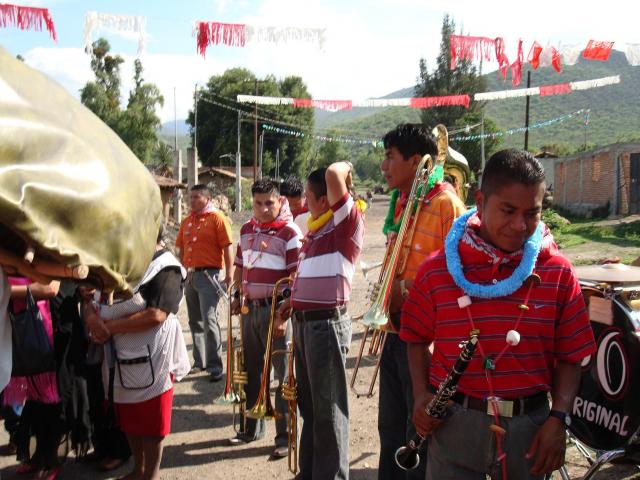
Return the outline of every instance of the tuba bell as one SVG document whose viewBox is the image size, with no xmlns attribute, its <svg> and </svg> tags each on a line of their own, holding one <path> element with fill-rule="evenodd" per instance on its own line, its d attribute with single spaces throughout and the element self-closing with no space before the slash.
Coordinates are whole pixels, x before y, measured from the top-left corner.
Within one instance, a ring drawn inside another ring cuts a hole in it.
<svg viewBox="0 0 640 480">
<path fill-rule="evenodd" d="M 471 173 L 468 162 L 463 155 L 449 146 L 448 131 L 444 125 L 439 124 L 433 129 L 432 134 L 437 138 L 438 156 L 438 163 L 444 166 L 445 178 L 454 188 L 459 198 L 465 203 L 468 194 L 469 184 Z"/>
</svg>

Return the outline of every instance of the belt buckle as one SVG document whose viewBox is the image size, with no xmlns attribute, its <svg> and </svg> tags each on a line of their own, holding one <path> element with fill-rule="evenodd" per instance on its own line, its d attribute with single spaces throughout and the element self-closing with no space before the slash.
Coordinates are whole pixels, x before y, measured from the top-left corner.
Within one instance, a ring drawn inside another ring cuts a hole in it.
<svg viewBox="0 0 640 480">
<path fill-rule="evenodd" d="M 513 401 L 500 399 L 499 397 L 487 397 L 487 414 L 493 416 L 496 412 L 501 416 L 507 418 L 513 417 Z"/>
</svg>

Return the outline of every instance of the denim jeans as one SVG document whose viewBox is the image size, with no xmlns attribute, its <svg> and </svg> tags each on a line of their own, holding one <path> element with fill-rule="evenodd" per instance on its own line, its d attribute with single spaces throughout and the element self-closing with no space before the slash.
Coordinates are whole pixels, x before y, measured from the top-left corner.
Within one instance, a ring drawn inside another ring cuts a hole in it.
<svg viewBox="0 0 640 480">
<path fill-rule="evenodd" d="M 190 280 L 186 284 L 185 290 L 190 328 L 193 342 L 194 367 L 204 368 L 213 375 L 221 375 L 223 371 L 222 359 L 221 334 L 218 322 L 217 308 L 219 297 L 216 289 L 203 271 L 192 272 Z M 212 279 L 218 276 L 220 269 L 207 269 L 206 271 Z"/>
<path fill-rule="evenodd" d="M 245 366 L 248 376 L 248 382 L 245 388 L 247 400 L 247 410 L 251 409 L 257 400 L 259 393 L 264 363 L 264 356 L 270 319 L 270 306 L 260 307 L 250 306 L 249 314 L 242 316 L 243 351 Z M 284 337 L 273 338 L 273 352 L 279 352 L 271 356 L 274 375 L 278 382 L 278 386 L 276 391 L 274 408 L 282 416 L 276 420 L 276 436 L 274 440 L 276 447 L 288 445 L 287 427 L 288 417 L 288 402 L 282 398 L 281 386 L 286 380 L 288 373 L 288 356 L 282 353 L 286 348 L 286 344 L 291 341 L 292 333 L 291 322 L 289 322 Z M 257 420 L 246 417 L 246 428 L 244 436 L 250 439 L 262 438 L 265 433 L 265 419 Z"/>
<path fill-rule="evenodd" d="M 485 412 L 465 408 L 455 403 L 449 407 L 450 415 L 431 435 L 428 451 L 426 480 L 484 480 L 487 473 L 494 480 L 502 479 L 501 466 L 496 461 L 496 450 L 495 435 L 488 427 L 494 423 L 494 418 Z M 525 455 L 537 430 L 548 419 L 549 405 L 544 406 L 526 414 L 510 418 L 500 417 L 500 424 L 506 431 L 502 444 L 507 457 L 507 475 L 509 479 L 528 480 L 541 480 L 543 476 L 533 476 L 529 472 L 534 460 L 526 460 Z"/>
<path fill-rule="evenodd" d="M 345 363 L 351 340 L 352 326 L 348 314 L 324 320 L 300 321 L 294 318 L 295 361 L 298 392 L 298 403 L 303 422 L 299 451 L 300 479 L 328 480 L 333 479 L 348 479 L 349 471 L 348 451 L 349 439 L 349 420 L 347 383 Z"/>
<path fill-rule="evenodd" d="M 413 403 L 412 385 L 408 365 L 406 343 L 401 340 L 397 334 L 388 333 L 386 339 L 380 366 L 380 382 L 378 420 L 378 429 L 380 440 L 380 454 L 378 472 L 378 480 L 393 480 L 424 479 L 426 467 L 426 441 L 419 452 L 420 462 L 417 469 L 406 471 L 397 466 L 395 459 L 395 453 L 398 448 L 407 444 L 416 432 L 412 421 Z"/>
</svg>

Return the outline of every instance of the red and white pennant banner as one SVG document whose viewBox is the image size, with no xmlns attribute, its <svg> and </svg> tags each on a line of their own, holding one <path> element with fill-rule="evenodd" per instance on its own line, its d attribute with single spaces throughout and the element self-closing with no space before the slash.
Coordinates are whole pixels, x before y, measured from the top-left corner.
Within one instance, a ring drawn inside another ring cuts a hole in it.
<svg viewBox="0 0 640 480">
<path fill-rule="evenodd" d="M 487 101 L 538 95 L 542 96 L 546 96 L 570 93 L 574 91 L 591 89 L 620 83 L 620 75 L 605 77 L 597 79 L 544 86 L 521 89 L 497 91 L 480 93 L 474 95 L 474 101 Z"/>
<path fill-rule="evenodd" d="M 469 95 L 458 95 L 435 97 L 402 98 L 382 99 L 348 100 L 321 100 L 281 97 L 268 97 L 248 95 L 237 95 L 237 101 L 241 103 L 250 103 L 266 105 L 291 105 L 295 107 L 310 108 L 316 108 L 330 111 L 347 110 L 356 107 L 363 108 L 372 107 L 374 108 L 379 107 L 402 106 L 422 109 L 427 108 L 447 106 L 463 106 L 468 109 L 470 103 L 470 99 Z"/>
<path fill-rule="evenodd" d="M 264 105 L 287 105 L 304 108 L 317 108 L 332 111 L 350 109 L 354 107 L 368 108 L 398 106 L 417 108 L 423 109 L 436 107 L 457 106 L 469 107 L 471 99 L 469 95 L 462 94 L 449 96 L 401 98 L 354 100 L 320 100 L 284 97 L 272 97 L 248 95 L 237 95 L 237 102 L 242 103 L 248 103 Z M 621 78 L 617 75 L 597 79 L 520 89 L 478 93 L 474 95 L 474 101 L 487 101 L 538 95 L 547 96 L 565 94 L 580 90 L 585 90 L 619 83 Z"/>
<path fill-rule="evenodd" d="M 54 41 L 58 41 L 52 16 L 47 8 L 41 8 L 21 6 L 10 4 L 0 4 L 0 28 L 5 28 L 10 26 L 14 26 L 24 30 L 28 30 L 33 29 L 37 31 L 42 31 L 44 25 Z"/>
<path fill-rule="evenodd" d="M 236 47 L 244 47 L 248 43 L 270 43 L 279 44 L 297 42 L 316 44 L 320 50 L 324 47 L 326 29 L 291 27 L 259 26 L 244 24 L 232 24 L 226 23 L 197 21 L 193 30 L 197 38 L 197 50 L 204 57 L 207 49 L 210 45 L 224 45 Z"/>
</svg>

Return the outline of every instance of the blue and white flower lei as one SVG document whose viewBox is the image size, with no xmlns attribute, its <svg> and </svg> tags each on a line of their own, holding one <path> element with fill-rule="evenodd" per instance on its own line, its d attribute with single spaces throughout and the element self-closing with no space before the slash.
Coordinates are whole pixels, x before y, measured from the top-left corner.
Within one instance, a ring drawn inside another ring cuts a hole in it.
<svg viewBox="0 0 640 480">
<path fill-rule="evenodd" d="M 541 248 L 544 223 L 540 222 L 535 231 L 527 240 L 524 245 L 524 252 L 520 263 L 509 278 L 499 281 L 492 285 L 483 285 L 472 283 L 465 278 L 458 249 L 458 245 L 464 234 L 468 219 L 477 212 L 474 208 L 457 218 L 447 236 L 445 243 L 445 248 L 447 268 L 457 286 L 461 288 L 467 295 L 482 298 L 494 298 L 507 296 L 518 290 L 527 278 L 532 274 Z"/>
</svg>

